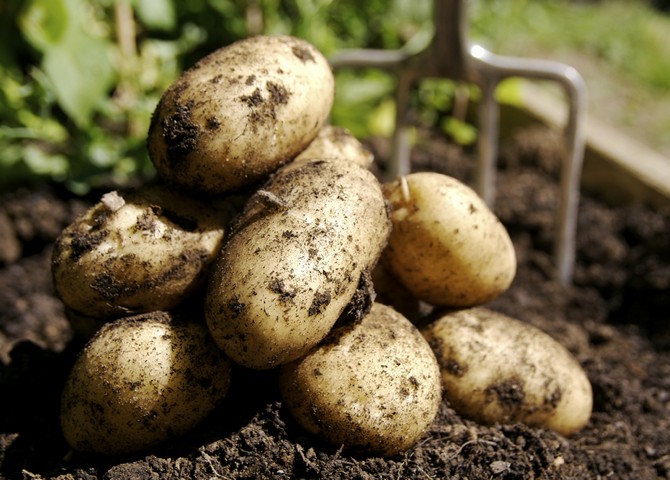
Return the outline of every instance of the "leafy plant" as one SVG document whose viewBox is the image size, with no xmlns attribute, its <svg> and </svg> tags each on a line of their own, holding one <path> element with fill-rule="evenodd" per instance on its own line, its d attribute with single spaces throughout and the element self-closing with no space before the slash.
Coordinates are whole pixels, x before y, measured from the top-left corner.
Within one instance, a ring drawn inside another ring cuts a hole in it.
<svg viewBox="0 0 670 480">
<path fill-rule="evenodd" d="M 319 0 L 194 0 L 187 2 L 171 0 L 7 0 L 0 5 L 0 168 L 0 185 L 6 186 L 46 179 L 63 183 L 76 192 L 84 192 L 96 184 L 124 183 L 134 178 L 152 176 L 153 170 L 146 153 L 145 138 L 152 113 L 162 93 L 180 72 L 211 51 L 252 33 L 290 34 L 306 38 L 327 54 L 344 47 L 397 48 L 426 23 L 430 12 L 430 0 L 416 2 L 375 0 L 367 2 Z M 390 79 L 378 73 L 360 76 L 343 73 L 337 80 L 343 93 L 335 116 L 362 135 L 368 133 L 368 115 L 390 95 Z M 365 90 L 354 95 L 357 106 L 350 109 L 341 106 L 356 88 Z"/>
<path fill-rule="evenodd" d="M 145 139 L 151 115 L 163 91 L 185 68 L 215 49 L 251 34 L 291 34 L 305 38 L 327 55 L 344 48 L 396 48 L 424 43 L 432 31 L 432 0 L 197 0 L 5 0 L 0 6 L 0 187 L 41 180 L 60 181 L 78 193 L 96 185 L 125 182 L 154 175 L 146 152 Z M 669 88 L 670 61 L 656 61 L 670 55 L 665 39 L 670 20 L 632 2 L 569 3 L 547 0 L 469 0 L 472 36 L 504 54 L 510 43 L 537 44 L 552 49 L 571 47 L 591 51 L 655 88 Z M 336 72 L 337 94 L 331 121 L 349 128 L 358 136 L 389 135 L 393 128 L 395 79 L 388 73 L 372 70 L 344 70 Z M 474 142 L 477 132 L 468 124 L 457 101 L 460 87 L 448 79 L 422 81 L 413 98 L 416 124 L 439 128 L 463 146 Z M 596 9 L 612 21 L 594 21 Z M 509 30 L 513 30 L 519 40 L 508 40 Z M 610 25 L 618 25 L 614 35 Z"/>
</svg>

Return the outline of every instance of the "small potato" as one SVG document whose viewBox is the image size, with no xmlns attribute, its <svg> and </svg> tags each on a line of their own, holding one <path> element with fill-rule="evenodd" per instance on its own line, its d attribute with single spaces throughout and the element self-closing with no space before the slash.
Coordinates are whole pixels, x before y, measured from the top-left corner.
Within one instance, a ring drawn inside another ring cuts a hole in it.
<svg viewBox="0 0 670 480">
<path fill-rule="evenodd" d="M 567 437 L 585 426 L 589 419 L 592 407 L 592 390 L 589 380 L 580 365 L 564 347 L 547 334 L 528 324 L 482 307 L 448 313 L 421 330 L 434 350 L 441 368 L 445 397 L 458 413 L 484 424 L 522 422 L 529 425 L 547 427 Z"/>
<path fill-rule="evenodd" d="M 161 311 L 108 322 L 89 342 L 76 361 L 64 387 L 61 402 L 61 425 L 64 436 L 73 449 L 104 454 L 126 454 L 146 449 L 188 431 L 205 418 L 226 395 L 230 383 L 231 363 L 213 343 L 203 322 L 188 321 Z"/>
<path fill-rule="evenodd" d="M 372 165 L 374 158 L 373 154 L 347 130 L 341 127 L 326 125 L 319 132 L 317 136 L 304 151 L 299 154 L 294 161 L 333 160 L 340 160 L 357 164 L 364 168 L 368 168 Z"/>
<path fill-rule="evenodd" d="M 384 193 L 391 205 L 393 227 L 388 246 L 383 255 L 384 262 L 401 283 L 418 298 L 436 306 L 468 307 L 485 303 L 495 298 L 509 287 L 516 273 L 516 255 L 510 237 L 502 224 L 474 191 L 456 179 L 435 172 L 422 172 L 411 174 L 384 185 Z"/>
<path fill-rule="evenodd" d="M 236 210 L 232 201 L 226 200 L 216 207 L 178 193 L 166 187 L 145 187 L 126 193 L 111 192 L 105 195 L 101 202 L 91 208 L 65 229 L 55 243 L 52 259 L 52 272 L 55 291 L 67 307 L 77 313 L 101 320 L 158 310 L 171 310 L 204 284 L 208 267 L 218 252 L 228 225 Z"/>
<path fill-rule="evenodd" d="M 391 308 L 380 304 L 374 304 L 369 314 L 359 323 L 336 327 L 320 345 L 303 358 L 281 367 L 279 380 L 281 395 L 292 414 L 303 428 L 335 445 L 387 456 L 393 456 L 411 447 L 426 433 L 436 416 L 441 399 L 440 373 L 434 354 L 417 329 L 408 320 Z"/>
<path fill-rule="evenodd" d="M 177 79 L 163 95 L 153 116 L 148 135 L 149 154 L 160 176 L 183 187 L 205 193 L 218 193 L 241 189 L 262 180 L 307 147 L 328 119 L 334 98 L 334 79 L 328 62 L 318 50 L 304 40 L 287 36 L 256 36 L 239 41 L 211 53 Z"/>
<path fill-rule="evenodd" d="M 210 279 L 205 308 L 208 325 L 216 342 L 236 362 L 252 369 L 268 369 L 302 356 L 324 338 L 352 300 L 359 302 L 355 308 L 370 307 L 370 273 L 381 253 L 389 233 L 390 223 L 380 184 L 370 172 L 357 165 L 345 162 L 314 161 L 292 163 L 279 170 L 265 186 L 251 197 L 236 224 L 234 232 L 222 249 Z"/>
</svg>

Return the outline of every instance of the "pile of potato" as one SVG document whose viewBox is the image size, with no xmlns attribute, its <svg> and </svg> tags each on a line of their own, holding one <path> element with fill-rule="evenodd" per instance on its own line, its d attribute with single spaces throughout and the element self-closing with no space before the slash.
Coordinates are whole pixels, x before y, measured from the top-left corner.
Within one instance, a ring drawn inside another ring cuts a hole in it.
<svg viewBox="0 0 670 480">
<path fill-rule="evenodd" d="M 286 36 L 258 36 L 231 44 L 200 60 L 165 92 L 153 116 L 148 136 L 148 149 L 161 183 L 126 192 L 111 192 L 63 231 L 53 250 L 53 282 L 75 330 L 91 336 L 73 368 L 62 393 L 61 420 L 64 436 L 75 450 L 117 455 L 149 448 L 193 428 L 226 398 L 231 374 L 244 375 L 245 369 L 274 369 L 285 406 L 304 429 L 335 445 L 391 457 L 414 445 L 429 430 L 443 397 L 462 414 L 481 422 L 528 422 L 569 435 L 587 424 L 591 408 L 591 386 L 577 362 L 554 340 L 530 326 L 479 307 L 507 290 L 517 270 L 514 248 L 503 226 L 471 189 L 446 175 L 417 172 L 382 186 L 368 168 L 373 158 L 347 131 L 326 125 L 334 97 L 334 79 L 325 57 L 306 41 Z M 420 301 L 446 308 L 420 330 L 395 308 L 375 301 L 375 287 L 391 298 L 391 304 Z"/>
</svg>

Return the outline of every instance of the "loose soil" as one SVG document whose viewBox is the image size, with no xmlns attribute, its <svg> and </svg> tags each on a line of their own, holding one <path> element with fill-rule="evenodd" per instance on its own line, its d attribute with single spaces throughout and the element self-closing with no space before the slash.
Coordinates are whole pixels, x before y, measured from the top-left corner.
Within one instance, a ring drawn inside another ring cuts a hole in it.
<svg viewBox="0 0 670 480">
<path fill-rule="evenodd" d="M 83 343 L 74 338 L 59 301 L 53 296 L 49 268 L 51 245 L 61 229 L 101 194 L 97 191 L 88 198 L 75 198 L 53 186 L 2 194 L 0 217 L 0 477 L 36 479 L 221 478 L 458 479 L 649 479 L 670 477 L 670 211 L 653 211 L 642 205 L 609 206 L 584 193 L 580 206 L 574 286 L 565 289 L 556 282 L 551 252 L 557 198 L 560 143 L 556 134 L 542 129 L 526 129 L 502 145 L 495 211 L 513 236 L 520 266 L 512 288 L 488 306 L 536 325 L 565 345 L 583 366 L 594 388 L 594 411 L 587 428 L 570 438 L 521 424 L 483 426 L 458 415 L 445 401 L 428 434 L 412 449 L 392 459 L 350 454 L 307 435 L 294 423 L 280 400 L 273 372 L 252 372 L 237 368 L 228 398 L 198 429 L 155 450 L 131 456 L 109 458 L 72 452 L 62 437 L 58 422 L 59 396 L 63 381 Z M 469 182 L 472 178 L 473 156 L 436 138 L 423 141 L 413 152 L 414 169 L 443 171 Z M 389 145 L 381 140 L 369 142 L 379 159 L 386 157 Z"/>
</svg>

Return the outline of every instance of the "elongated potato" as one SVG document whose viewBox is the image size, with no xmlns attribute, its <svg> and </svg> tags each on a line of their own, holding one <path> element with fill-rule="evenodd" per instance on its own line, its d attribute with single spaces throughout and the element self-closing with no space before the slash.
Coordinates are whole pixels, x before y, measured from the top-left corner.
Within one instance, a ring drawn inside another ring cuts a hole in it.
<svg viewBox="0 0 670 480">
<path fill-rule="evenodd" d="M 211 340 L 202 319 L 187 320 L 162 312 L 153 312 L 108 323 L 89 341 L 75 363 L 64 387 L 61 403 L 61 426 L 68 443 L 76 450 L 108 454 L 126 454 L 149 448 L 191 429 L 207 416 L 224 397 L 230 385 L 231 363 Z"/>
<path fill-rule="evenodd" d="M 148 137 L 148 147 L 151 159 L 162 177 L 184 187 L 201 192 L 218 193 L 237 190 L 261 180 L 280 166 L 292 159 L 312 141 L 329 116 L 334 96 L 334 79 L 327 61 L 320 52 L 304 40 L 286 36 L 257 36 L 236 42 L 214 52 L 201 60 L 174 82 L 164 94 L 153 116 Z"/>
<path fill-rule="evenodd" d="M 317 136 L 310 144 L 310 145 L 297 156 L 294 161 L 329 160 L 327 161 L 338 160 L 355 163 L 365 168 L 369 168 L 372 164 L 374 159 L 373 154 L 347 130 L 341 127 L 337 127 L 330 125 L 326 125 L 319 132 Z"/>
<path fill-rule="evenodd" d="M 314 161 L 291 164 L 279 170 L 268 183 L 249 200 L 233 234 L 222 250 L 211 277 L 206 299 L 206 318 L 214 339 L 234 361 L 253 369 L 267 369 L 300 357 L 325 337 L 345 308 L 359 292 L 362 298 L 370 295 L 364 291 L 369 284 L 369 274 L 377 260 L 388 236 L 390 224 L 380 185 L 370 172 L 356 165 L 343 162 Z"/>
<path fill-rule="evenodd" d="M 441 367 L 445 397 L 456 411 L 474 420 L 485 424 L 522 422 L 530 425 L 547 427 L 567 436 L 573 434 L 585 426 L 590 417 L 592 406 L 592 390 L 589 380 L 580 365 L 564 347 L 544 332 L 528 324 L 482 307 L 450 312 L 421 330 L 435 352 Z"/>
<path fill-rule="evenodd" d="M 499 295 L 509 287 L 516 273 L 516 257 L 513 245 L 505 228 L 475 192 L 456 179 L 435 172 L 421 172 L 411 174 L 384 185 L 384 192 L 391 205 L 393 229 L 383 256 L 385 264 L 405 287 L 418 298 L 434 305 L 465 307 L 486 303 Z"/>
<path fill-rule="evenodd" d="M 337 446 L 342 445 L 349 449 L 362 450 L 388 456 L 393 456 L 413 446 L 427 431 L 436 416 L 441 399 L 440 372 L 433 352 L 416 327 L 394 309 L 381 304 L 374 304 L 369 314 L 358 323 L 335 328 L 319 346 L 302 358 L 281 367 L 279 384 L 282 396 L 292 414 L 305 429 Z"/>
<path fill-rule="evenodd" d="M 68 308 L 81 314 L 101 320 L 151 311 L 173 309 L 199 288 L 204 286 L 208 267 L 216 257 L 229 222 L 236 211 L 234 202 L 226 200 L 219 204 L 206 203 L 176 192 L 168 187 L 145 187 L 125 193 L 111 192 L 64 230 L 55 243 L 52 260 L 53 285 L 57 294 Z"/>
</svg>

